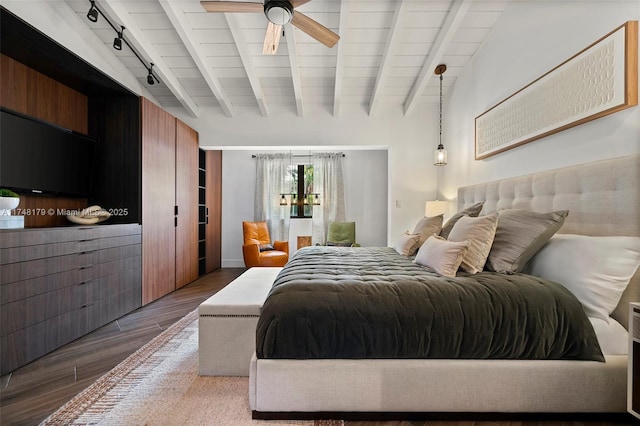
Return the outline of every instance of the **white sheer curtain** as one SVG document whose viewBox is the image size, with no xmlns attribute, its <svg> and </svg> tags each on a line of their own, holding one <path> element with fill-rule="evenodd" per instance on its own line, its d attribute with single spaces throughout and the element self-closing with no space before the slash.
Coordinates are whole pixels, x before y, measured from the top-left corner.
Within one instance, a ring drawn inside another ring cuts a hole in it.
<svg viewBox="0 0 640 426">
<path fill-rule="evenodd" d="M 314 180 L 313 185 L 313 192 L 320 193 L 320 206 L 313 206 L 312 230 L 312 238 L 313 244 L 319 243 L 323 245 L 326 241 L 327 228 L 330 222 L 345 220 L 345 198 L 343 174 L 343 153 L 319 153 L 312 155 L 312 159 Z"/>
<path fill-rule="evenodd" d="M 268 225 L 270 234 L 272 240 L 289 241 L 290 209 L 286 206 L 280 206 L 280 194 L 290 192 L 285 179 L 287 175 L 290 162 L 290 154 L 258 154 L 256 160 L 256 172 L 257 177 L 255 191 L 254 221 L 266 221 Z"/>
</svg>

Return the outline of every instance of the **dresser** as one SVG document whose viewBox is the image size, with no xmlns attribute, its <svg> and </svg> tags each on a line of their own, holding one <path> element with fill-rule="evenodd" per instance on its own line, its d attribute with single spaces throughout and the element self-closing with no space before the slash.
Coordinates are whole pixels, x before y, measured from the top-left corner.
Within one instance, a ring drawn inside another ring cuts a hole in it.
<svg viewBox="0 0 640 426">
<path fill-rule="evenodd" d="M 138 223 L 113 225 L 79 226 L 9 230 L 0 232 L 0 347 L 0 374 L 5 374 L 40 357 L 141 306 L 141 227 Z"/>
</svg>

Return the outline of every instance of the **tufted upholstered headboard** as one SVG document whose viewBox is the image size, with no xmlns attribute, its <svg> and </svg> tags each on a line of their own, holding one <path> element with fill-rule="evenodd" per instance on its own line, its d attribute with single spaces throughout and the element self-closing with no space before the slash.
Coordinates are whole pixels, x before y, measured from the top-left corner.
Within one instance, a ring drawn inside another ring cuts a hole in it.
<svg viewBox="0 0 640 426">
<path fill-rule="evenodd" d="M 640 154 L 579 165 L 458 188 L 458 205 L 460 209 L 481 201 L 485 201 L 481 214 L 487 214 L 504 208 L 518 208 L 544 212 L 567 209 L 571 211 L 559 233 L 601 236 L 608 235 L 640 236 Z"/>
<path fill-rule="evenodd" d="M 563 168 L 517 177 L 458 188 L 458 204 L 459 210 L 481 201 L 485 202 L 481 215 L 508 208 L 517 208 L 544 212 L 569 209 L 569 214 L 559 232 L 563 233 L 596 236 L 640 236 L 640 154 L 628 156 Z M 612 316 L 627 327 L 628 323 L 628 302 L 640 300 L 640 267 L 628 287 Z"/>
</svg>

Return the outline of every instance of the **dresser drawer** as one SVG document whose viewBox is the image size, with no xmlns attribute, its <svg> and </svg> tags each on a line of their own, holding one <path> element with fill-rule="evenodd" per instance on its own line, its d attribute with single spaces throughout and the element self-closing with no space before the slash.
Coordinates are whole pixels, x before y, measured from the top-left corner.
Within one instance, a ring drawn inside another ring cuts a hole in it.
<svg viewBox="0 0 640 426">
<path fill-rule="evenodd" d="M 0 285 L 0 303 L 2 305 L 41 294 L 53 292 L 64 287 L 78 284 L 96 277 L 99 271 L 96 269 L 75 269 L 73 270 L 65 271 L 58 273 L 46 275 L 35 278 Z"/>
<path fill-rule="evenodd" d="M 61 227 L 53 228 L 29 228 L 17 230 L 4 230 L 0 231 L 0 249 L 38 245 L 54 244 L 72 241 L 79 241 L 92 239 L 113 237 L 127 235 L 141 234 L 141 226 L 138 224 L 120 224 L 118 225 L 76 226 Z"/>
<path fill-rule="evenodd" d="M 74 254 L 78 252 L 78 241 L 68 241 L 59 243 L 27 246 L 1 249 L 0 252 L 0 265 L 2 265 L 59 256 L 70 254 Z"/>
<path fill-rule="evenodd" d="M 76 254 L 60 256 L 29 261 L 9 264 L 2 266 L 2 273 L 0 279 L 0 285 L 4 285 L 15 282 L 28 280 L 53 274 L 57 274 L 61 272 L 79 269 L 80 270 L 88 269 L 87 273 L 93 277 L 92 273 L 98 273 L 97 270 L 91 272 L 92 267 L 87 268 L 86 265 L 81 264 L 82 259 Z"/>
<path fill-rule="evenodd" d="M 141 244 L 141 235 L 137 234 L 138 235 L 131 235 L 110 237 L 102 238 L 90 239 L 79 241 L 77 246 L 78 252 L 83 252 L 104 249 L 137 244 Z"/>
</svg>

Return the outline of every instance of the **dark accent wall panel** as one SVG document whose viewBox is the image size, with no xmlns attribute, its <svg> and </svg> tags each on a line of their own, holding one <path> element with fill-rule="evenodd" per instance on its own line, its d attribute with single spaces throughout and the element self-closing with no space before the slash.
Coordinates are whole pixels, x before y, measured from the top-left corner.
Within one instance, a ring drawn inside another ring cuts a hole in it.
<svg viewBox="0 0 640 426">
<path fill-rule="evenodd" d="M 115 97 L 91 97 L 89 104 L 90 118 L 89 123 L 90 133 L 99 139 L 96 165 L 94 170 L 93 195 L 90 199 L 90 204 L 98 204 L 113 214 L 107 223 L 141 223 L 141 175 L 140 170 L 141 164 L 140 131 L 140 102 L 137 96 L 117 96 Z"/>
</svg>

